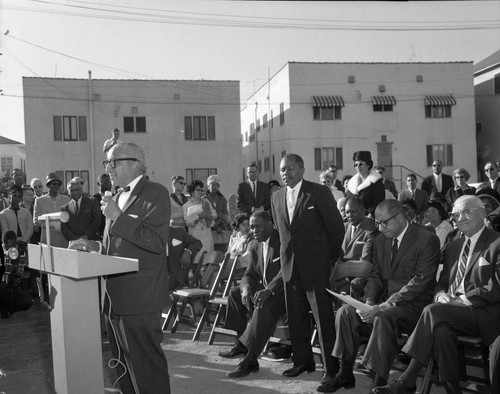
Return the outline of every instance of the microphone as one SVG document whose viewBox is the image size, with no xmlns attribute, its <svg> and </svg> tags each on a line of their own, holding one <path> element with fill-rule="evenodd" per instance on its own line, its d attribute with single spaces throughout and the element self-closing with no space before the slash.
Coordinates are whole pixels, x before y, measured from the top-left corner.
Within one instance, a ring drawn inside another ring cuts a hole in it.
<svg viewBox="0 0 500 394">
<path fill-rule="evenodd" d="M 70 217 L 68 212 L 63 211 L 61 212 L 57 212 L 45 214 L 38 217 L 38 220 L 44 220 L 48 219 L 53 220 L 59 220 L 63 223 L 65 223 L 69 221 Z"/>
</svg>

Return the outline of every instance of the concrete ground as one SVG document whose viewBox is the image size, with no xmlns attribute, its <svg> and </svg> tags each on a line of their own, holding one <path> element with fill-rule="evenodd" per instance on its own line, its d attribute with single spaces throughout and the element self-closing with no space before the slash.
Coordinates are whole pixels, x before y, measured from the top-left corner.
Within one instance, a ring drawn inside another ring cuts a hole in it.
<svg viewBox="0 0 500 394">
<path fill-rule="evenodd" d="M 322 375 L 320 371 L 321 365 L 317 364 L 318 369 L 315 373 L 301 375 L 299 379 L 286 379 L 281 376 L 281 372 L 291 366 L 291 359 L 284 362 L 273 362 L 259 359 L 260 371 L 242 379 L 229 379 L 225 375 L 237 366 L 239 359 L 226 360 L 219 357 L 218 352 L 231 344 L 234 339 L 219 334 L 214 345 L 207 345 L 208 332 L 204 331 L 199 341 L 194 343 L 191 339 L 194 331 L 192 327 L 182 325 L 176 334 L 166 333 L 162 345 L 168 360 L 172 393 L 177 394 L 206 393 L 213 394 L 248 394 L 252 393 L 267 394 L 277 393 L 298 394 L 315 393 Z M 40 305 L 34 305 L 30 310 L 16 313 L 10 319 L 0 319 L 0 394 L 54 394 L 53 373 L 50 331 L 50 313 Z M 356 370 L 356 387 L 348 390 L 342 389 L 337 393 L 368 394 L 371 384 L 370 378 Z M 106 364 L 110 357 L 109 347 L 103 335 L 103 361 L 105 388 L 112 388 L 115 375 Z M 434 386 L 431 393 L 444 393 L 444 389 Z"/>
</svg>

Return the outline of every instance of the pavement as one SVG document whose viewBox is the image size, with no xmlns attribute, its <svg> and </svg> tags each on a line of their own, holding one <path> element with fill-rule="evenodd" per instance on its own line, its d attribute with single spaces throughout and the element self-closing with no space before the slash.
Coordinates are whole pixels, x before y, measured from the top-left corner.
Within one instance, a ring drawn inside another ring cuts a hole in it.
<svg viewBox="0 0 500 394">
<path fill-rule="evenodd" d="M 240 359 L 223 359 L 218 356 L 219 351 L 228 347 L 234 342 L 233 338 L 218 334 L 213 345 L 207 345 L 208 327 L 202 334 L 199 341 L 195 342 L 191 340 L 195 328 L 182 324 L 176 333 L 165 332 L 162 346 L 168 359 L 172 394 L 206 393 L 211 394 L 249 394 L 253 393 L 266 394 L 280 393 L 295 394 L 317 393 L 316 389 L 322 376 L 320 361 L 317 357 L 317 372 L 302 375 L 297 379 L 288 379 L 281 376 L 282 371 L 290 367 L 292 363 L 290 359 L 282 362 L 259 360 L 260 371 L 241 379 L 230 379 L 225 375 L 237 366 Z M 50 312 L 40 304 L 35 304 L 30 310 L 16 313 L 9 319 L 0 319 L 0 394 L 54 394 L 52 355 L 50 329 Z M 106 365 L 111 356 L 106 336 L 103 333 L 103 357 L 104 383 L 107 393 L 111 392 L 115 378 L 114 372 Z M 355 371 L 356 387 L 348 390 L 342 389 L 336 392 L 354 394 L 361 393 L 368 394 L 371 386 L 371 379 L 360 371 Z M 445 393 L 443 389 L 433 385 L 432 393 Z M 401 372 L 394 372 L 396 376 Z"/>
</svg>

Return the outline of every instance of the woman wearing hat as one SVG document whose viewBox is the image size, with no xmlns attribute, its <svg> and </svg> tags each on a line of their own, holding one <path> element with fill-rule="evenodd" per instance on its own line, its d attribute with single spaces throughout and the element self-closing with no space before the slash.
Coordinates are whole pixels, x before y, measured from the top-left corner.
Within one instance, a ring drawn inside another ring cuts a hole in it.
<svg viewBox="0 0 500 394">
<path fill-rule="evenodd" d="M 227 201 L 223 194 L 219 191 L 221 183 L 220 177 L 217 175 L 212 175 L 207 178 L 207 186 L 206 197 L 212 204 L 217 214 L 217 218 L 212 226 L 212 233 L 214 241 L 214 250 L 226 252 L 231 232 L 231 227 L 229 222 L 228 207 Z"/>
<path fill-rule="evenodd" d="M 454 230 L 452 225 L 449 223 L 447 214 L 445 208 L 441 202 L 435 200 L 433 201 L 429 201 L 427 205 L 427 209 L 424 214 L 424 220 L 428 226 L 432 226 L 434 229 L 440 241 L 441 250 L 443 250 L 448 234 Z"/>
<path fill-rule="evenodd" d="M 383 184 L 382 177 L 378 172 L 372 171 L 373 163 L 370 151 L 359 151 L 354 153 L 353 158 L 354 166 L 357 172 L 348 182 L 347 187 L 346 195 L 357 195 L 362 199 L 368 213 L 373 217 L 376 206 L 385 199 L 385 189 Z"/>
</svg>

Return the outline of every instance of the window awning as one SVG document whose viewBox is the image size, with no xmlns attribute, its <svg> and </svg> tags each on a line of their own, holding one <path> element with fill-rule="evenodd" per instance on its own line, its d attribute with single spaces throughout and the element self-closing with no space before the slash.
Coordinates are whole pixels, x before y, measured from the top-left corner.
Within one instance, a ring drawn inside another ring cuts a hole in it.
<svg viewBox="0 0 500 394">
<path fill-rule="evenodd" d="M 394 96 L 373 96 L 373 97 L 372 101 L 373 105 L 396 105 L 396 100 Z"/>
<path fill-rule="evenodd" d="M 340 96 L 313 96 L 313 105 L 316 107 L 343 107 L 345 104 L 343 98 Z"/>
<path fill-rule="evenodd" d="M 425 106 L 437 106 L 450 105 L 448 106 L 456 105 L 456 101 L 452 95 L 427 95 L 429 96 L 425 96 Z"/>
</svg>

